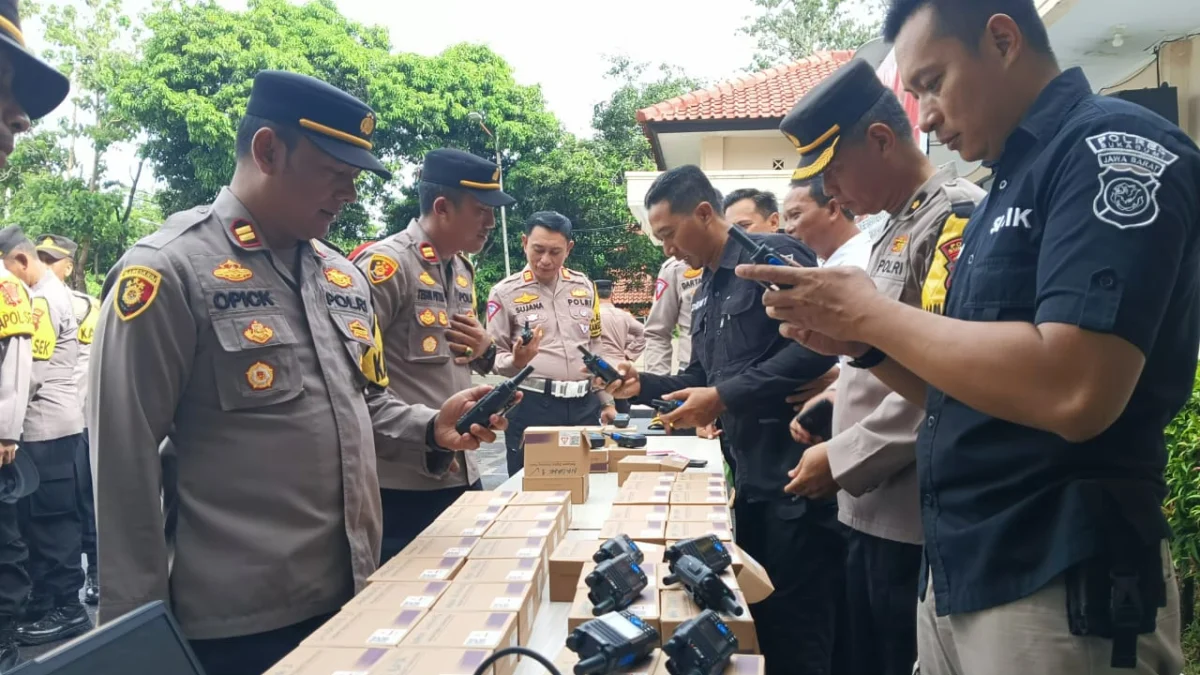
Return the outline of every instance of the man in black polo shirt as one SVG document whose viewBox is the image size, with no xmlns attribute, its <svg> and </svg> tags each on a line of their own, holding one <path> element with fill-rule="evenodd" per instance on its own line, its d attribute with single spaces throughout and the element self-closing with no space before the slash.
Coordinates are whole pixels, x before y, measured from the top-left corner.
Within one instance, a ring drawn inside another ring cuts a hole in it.
<svg viewBox="0 0 1200 675">
<path fill-rule="evenodd" d="M 1180 673 L 1179 596 L 1165 543 L 1170 533 L 1159 507 L 1165 495 L 1163 428 L 1183 404 L 1192 386 L 1200 337 L 1200 295 L 1197 290 L 1200 151 L 1178 128 L 1136 105 L 1096 95 L 1080 70 L 1060 72 L 1033 0 L 893 0 L 884 37 L 894 41 L 901 77 L 920 102 L 922 127 L 968 160 L 984 160 L 996 174 L 990 193 L 968 223 L 951 275 L 944 317 L 885 299 L 858 269 L 739 268 L 739 275 L 794 286 L 763 297 L 772 314 L 789 323 L 783 331 L 818 351 L 846 353 L 928 412 L 916 447 L 927 565 L 919 618 L 919 661 L 924 675 L 1016 673 Z M 837 133 L 801 158 L 815 163 Z"/>
</svg>

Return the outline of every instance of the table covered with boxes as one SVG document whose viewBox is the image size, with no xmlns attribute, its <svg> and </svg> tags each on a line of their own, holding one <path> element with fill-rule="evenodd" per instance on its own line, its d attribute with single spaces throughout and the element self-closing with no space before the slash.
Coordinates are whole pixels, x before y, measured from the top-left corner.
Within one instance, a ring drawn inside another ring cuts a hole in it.
<svg viewBox="0 0 1200 675">
<path fill-rule="evenodd" d="M 371 575 L 367 586 L 297 649 L 273 667 L 266 675 L 474 675 L 481 664 L 500 649 L 522 645 L 552 661 L 562 674 L 574 673 L 581 657 L 566 646 L 569 634 L 597 618 L 586 579 L 598 569 L 597 552 L 605 541 L 625 534 L 640 554 L 645 586 L 628 597 L 626 605 L 604 613 L 607 622 L 625 616 L 658 634 L 647 654 L 613 672 L 668 675 L 668 655 L 662 648 L 683 625 L 703 613 L 683 583 L 665 583 L 672 571 L 663 554 L 680 551 L 679 543 L 697 539 L 717 543 L 732 564 L 716 576 L 742 610 L 773 591 L 762 567 L 733 544 L 731 511 L 717 442 L 691 437 L 650 437 L 643 448 L 618 447 L 608 436 L 601 448 L 594 429 L 536 427 L 526 430 L 526 469 L 494 491 L 466 493 L 404 550 Z M 736 639 L 736 651 L 724 671 L 730 675 L 761 675 L 764 671 L 749 610 L 737 615 L 721 610 L 718 623 Z M 496 661 L 486 675 L 531 675 L 548 672 L 531 657 L 511 655 Z"/>
</svg>

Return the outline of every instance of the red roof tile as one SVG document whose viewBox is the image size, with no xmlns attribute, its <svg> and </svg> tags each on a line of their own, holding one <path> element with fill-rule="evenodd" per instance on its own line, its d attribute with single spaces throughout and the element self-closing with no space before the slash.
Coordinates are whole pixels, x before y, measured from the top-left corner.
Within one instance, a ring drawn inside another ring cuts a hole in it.
<svg viewBox="0 0 1200 675">
<path fill-rule="evenodd" d="M 635 282 L 627 279 L 614 279 L 612 299 L 614 305 L 625 307 L 636 305 L 650 305 L 652 301 L 652 289 L 655 281 L 649 274 L 637 280 L 638 284 L 635 288 Z"/>
<path fill-rule="evenodd" d="M 840 66 L 853 58 L 854 50 L 820 51 L 807 58 L 785 66 L 779 66 L 686 94 L 638 111 L 636 117 L 639 123 L 671 121 L 724 120 L 784 117 L 801 97 Z"/>
</svg>

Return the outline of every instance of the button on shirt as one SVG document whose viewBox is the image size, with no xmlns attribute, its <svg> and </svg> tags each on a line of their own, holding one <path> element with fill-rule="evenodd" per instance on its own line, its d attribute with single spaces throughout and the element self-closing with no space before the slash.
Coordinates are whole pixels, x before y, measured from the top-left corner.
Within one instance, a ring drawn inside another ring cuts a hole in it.
<svg viewBox="0 0 1200 675">
<path fill-rule="evenodd" d="M 1166 453 L 1162 430 L 1183 404 L 1192 388 L 1200 339 L 1200 296 L 1197 292 L 1200 152 L 1179 128 L 1135 104 L 1095 95 L 1080 69 L 1068 70 L 1049 84 L 1008 139 L 1003 154 L 993 168 L 997 180 L 967 226 L 962 250 L 951 275 L 946 315 L 962 320 L 1071 324 L 1089 331 L 1116 335 L 1137 347 L 1147 360 L 1127 406 L 1111 427 L 1083 444 L 985 415 L 935 389 L 930 391 L 917 449 L 927 560 L 939 615 L 978 611 L 1010 602 L 1036 592 L 1070 566 L 1114 546 L 1154 542 L 1170 535 L 1160 505 L 1167 492 L 1163 476 Z"/>
</svg>

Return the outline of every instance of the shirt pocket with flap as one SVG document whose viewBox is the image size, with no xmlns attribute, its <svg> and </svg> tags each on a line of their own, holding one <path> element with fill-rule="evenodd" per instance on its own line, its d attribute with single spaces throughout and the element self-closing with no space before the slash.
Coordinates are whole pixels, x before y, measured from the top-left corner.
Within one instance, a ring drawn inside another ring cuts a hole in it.
<svg viewBox="0 0 1200 675">
<path fill-rule="evenodd" d="M 964 280 L 962 309 L 966 319 L 978 321 L 1012 321 L 1033 322 L 1036 314 L 1037 276 L 1036 260 L 1026 256 L 1008 255 L 1004 256 L 976 257 L 968 260 L 965 270 L 960 260 L 954 274 L 962 277 L 951 276 L 952 281 Z"/>
<path fill-rule="evenodd" d="M 416 304 L 413 309 L 414 313 L 406 345 L 405 360 L 412 363 L 429 364 L 445 363 L 452 357 L 445 336 L 445 331 L 449 324 L 449 316 L 447 307 L 436 304 Z"/>
<path fill-rule="evenodd" d="M 737 366 L 746 362 L 751 362 L 767 351 L 779 336 L 777 326 L 766 314 L 761 302 L 757 285 L 748 282 L 735 285 L 721 304 L 720 315 L 712 318 L 718 322 L 715 328 L 718 332 L 717 344 L 721 345 L 718 349 L 725 349 L 727 361 L 731 366 Z M 710 325 L 709 331 L 715 327 Z"/>
<path fill-rule="evenodd" d="M 212 318 L 212 325 L 221 348 L 214 356 L 214 376 L 222 409 L 228 411 L 257 408 L 283 403 L 296 398 L 304 391 L 295 334 L 283 315 L 273 313 L 255 314 L 242 313 L 234 316 L 218 316 Z"/>
<path fill-rule="evenodd" d="M 374 335 L 374 321 L 371 315 L 360 312 L 347 310 L 329 309 L 329 315 L 337 328 L 352 366 L 352 371 L 365 377 L 363 370 L 363 358 L 375 346 Z M 366 382 L 362 380 L 361 385 L 365 386 Z"/>
</svg>

